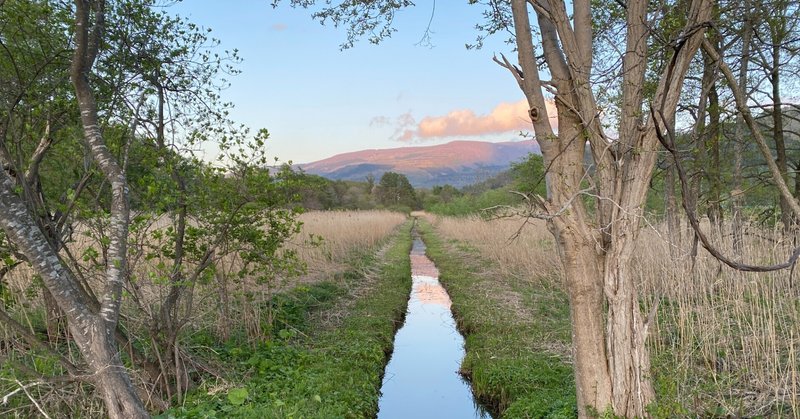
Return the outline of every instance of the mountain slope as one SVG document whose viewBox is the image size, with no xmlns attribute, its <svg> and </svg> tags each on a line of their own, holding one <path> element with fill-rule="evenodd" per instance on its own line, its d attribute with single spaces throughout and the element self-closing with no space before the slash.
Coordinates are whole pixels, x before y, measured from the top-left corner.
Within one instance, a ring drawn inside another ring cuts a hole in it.
<svg viewBox="0 0 800 419">
<path fill-rule="evenodd" d="M 379 150 L 373 149 L 341 154 L 316 162 L 300 165 L 306 172 L 337 180 L 353 180 L 362 181 L 370 174 L 378 178 L 387 171 L 392 171 L 405 174 L 414 187 L 429 187 L 448 183 L 458 187 L 482 181 L 508 168 L 511 162 L 519 161 L 530 153 L 539 153 L 539 149 L 534 140 L 525 141 L 496 143 L 474 141 L 456 141 L 441 145 L 406 147 Z"/>
</svg>

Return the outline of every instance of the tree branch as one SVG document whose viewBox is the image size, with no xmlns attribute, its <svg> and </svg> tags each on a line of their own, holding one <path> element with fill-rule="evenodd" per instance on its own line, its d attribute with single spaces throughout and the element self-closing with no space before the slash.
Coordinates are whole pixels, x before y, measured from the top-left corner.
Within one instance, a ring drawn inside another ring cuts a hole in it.
<svg viewBox="0 0 800 419">
<path fill-rule="evenodd" d="M 736 78 L 727 64 L 721 58 L 718 52 L 710 42 L 704 39 L 702 46 L 711 59 L 719 63 L 719 67 L 726 79 L 736 101 L 737 108 L 751 132 L 757 144 L 759 149 L 764 157 L 774 182 L 778 188 L 781 195 L 789 205 L 796 218 L 800 218 L 800 205 L 790 191 L 777 165 L 772 156 L 772 153 L 754 119 L 746 102 L 741 86 L 739 86 Z"/>
<path fill-rule="evenodd" d="M 687 175 L 685 170 L 680 162 L 680 157 L 675 146 L 673 129 L 661 111 L 656 111 L 651 105 L 650 110 L 651 115 L 654 120 L 658 117 L 666 129 L 666 134 L 662 130 L 659 123 L 655 124 L 656 137 L 673 158 L 680 182 L 682 194 L 682 204 L 691 225 L 702 245 L 716 259 L 735 270 L 747 272 L 770 272 L 789 268 L 793 271 L 800 253 L 800 247 L 796 248 L 786 262 L 773 265 L 751 265 L 737 262 L 727 257 L 714 247 L 700 227 L 695 211 L 688 198 L 690 194 Z"/>
<path fill-rule="evenodd" d="M 51 128 L 50 121 L 47 121 L 45 132 L 42 137 L 30 160 L 30 163 L 25 174 L 25 182 L 29 185 L 33 185 L 38 177 L 39 167 L 43 159 L 53 142 L 50 133 Z"/>
<path fill-rule="evenodd" d="M 49 346 L 32 334 L 21 324 L 11 317 L 4 311 L 0 309 L 0 321 L 11 328 L 31 346 L 38 348 L 54 356 L 73 378 L 77 378 L 80 374 L 79 369 L 63 355 Z"/>
</svg>

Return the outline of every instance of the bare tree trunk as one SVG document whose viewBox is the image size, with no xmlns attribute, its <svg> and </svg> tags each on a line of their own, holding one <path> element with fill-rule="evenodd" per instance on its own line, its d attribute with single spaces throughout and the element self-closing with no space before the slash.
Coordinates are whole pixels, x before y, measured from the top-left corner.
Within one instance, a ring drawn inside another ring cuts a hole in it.
<svg viewBox="0 0 800 419">
<path fill-rule="evenodd" d="M 16 244 L 19 250 L 31 264 L 66 315 L 73 339 L 93 374 L 93 381 L 106 402 L 109 418 L 140 418 L 149 417 L 135 391 L 119 358 L 119 354 L 114 339 L 114 328 L 103 315 L 90 309 L 91 304 L 85 297 L 72 273 L 68 270 L 50 246 L 25 205 L 15 191 L 15 183 L 6 172 L 2 172 L 0 186 L 0 225 L 10 240 Z"/>
<path fill-rule="evenodd" d="M 702 210 L 701 202 L 700 201 L 703 196 L 703 181 L 708 178 L 707 172 L 708 154 L 706 147 L 705 137 L 708 96 L 706 85 L 709 76 L 704 71 L 702 86 L 700 96 L 698 100 L 698 111 L 692 136 L 693 144 L 693 155 L 692 157 L 694 172 L 691 178 L 691 192 L 690 203 L 695 211 Z"/>
<path fill-rule="evenodd" d="M 645 118 L 643 88 L 647 64 L 649 28 L 647 18 L 647 2 L 635 0 L 626 2 L 627 23 L 626 48 L 623 59 L 622 104 L 618 142 L 607 139 L 597 118 L 598 110 L 590 84 L 592 64 L 592 40 L 591 5 L 589 0 L 573 0 L 573 14 L 569 14 L 563 1 L 534 2 L 511 0 L 520 69 L 504 58 L 495 61 L 510 71 L 527 98 L 530 118 L 547 167 L 547 201 L 539 202 L 550 231 L 554 234 L 565 270 L 567 290 L 570 299 L 579 417 L 589 417 L 591 410 L 623 416 L 647 416 L 646 408 L 654 399 L 646 341 L 648 326 L 640 310 L 638 296 L 630 268 L 634 243 L 637 237 L 648 186 L 655 166 L 657 149 L 656 124 L 663 126 L 674 114 L 687 69 L 702 40 L 704 26 L 710 16 L 710 3 L 706 0 L 692 1 L 684 34 L 661 78 L 653 100 L 653 110 L 661 119 Z M 546 86 L 554 90 L 559 130 L 557 136 L 549 125 L 528 14 L 529 5 L 535 11 L 546 65 L 552 77 Z M 596 169 L 592 189 L 581 189 L 588 176 L 584 168 L 584 147 L 589 142 Z M 597 199 L 594 220 L 585 210 L 581 194 L 590 193 Z"/>
<path fill-rule="evenodd" d="M 45 313 L 45 319 L 48 339 L 51 344 L 56 345 L 64 334 L 66 325 L 64 322 L 64 315 L 49 290 L 46 287 L 42 289 L 42 295 L 44 303 Z"/>
<path fill-rule="evenodd" d="M 775 146 L 776 155 L 775 161 L 785 182 L 788 181 L 788 168 L 785 141 L 783 127 L 783 116 L 781 106 L 780 77 L 780 44 L 773 45 L 773 60 L 770 78 L 770 82 L 772 86 L 772 135 Z M 790 231 L 794 222 L 794 218 L 790 207 L 788 201 L 784 196 L 780 196 L 781 221 L 786 232 Z"/>
<path fill-rule="evenodd" d="M 220 299 L 219 310 L 219 316 L 217 322 L 217 326 L 219 335 L 223 340 L 227 340 L 230 336 L 231 326 L 230 300 L 227 279 L 227 274 L 220 271 L 223 267 L 221 266 L 215 273 L 219 299 Z"/>
<path fill-rule="evenodd" d="M 681 242 L 680 219 L 678 212 L 677 200 L 675 194 L 676 182 L 675 167 L 671 162 L 665 170 L 665 193 L 666 215 L 670 245 L 670 256 L 675 257 L 677 253 L 676 248 L 680 246 Z"/>
<path fill-rule="evenodd" d="M 150 418 L 149 413 L 145 409 L 135 388 L 128 377 L 125 367 L 121 362 L 115 339 L 114 332 L 106 329 L 106 322 L 102 319 L 95 319 L 96 323 L 92 329 L 91 343 L 87 361 L 95 375 L 94 381 L 107 409 L 106 413 L 109 418 Z"/>
<path fill-rule="evenodd" d="M 720 164 L 720 115 L 721 111 L 719 101 L 716 85 L 716 73 L 714 79 L 714 84 L 710 85 L 709 98 L 709 123 L 707 141 L 707 146 L 709 155 L 708 168 L 706 173 L 709 184 L 709 190 L 707 212 L 711 225 L 716 227 L 715 231 L 717 235 L 721 235 L 724 215 L 721 207 L 722 184 Z"/>
<path fill-rule="evenodd" d="M 707 91 L 707 109 L 708 119 L 707 132 L 703 133 L 705 144 L 700 145 L 707 149 L 707 160 L 700 162 L 707 168 L 705 172 L 708 185 L 708 191 L 706 211 L 715 235 L 720 237 L 722 233 L 723 215 L 721 202 L 722 186 L 720 163 L 721 110 L 717 86 L 719 74 L 715 61 L 710 58 L 708 54 L 704 54 L 703 60 L 704 64 L 703 89 Z M 710 30 L 708 34 L 709 41 L 719 48 L 720 42 L 720 33 L 716 30 Z M 716 1 L 713 6 L 713 21 L 719 21 L 719 11 Z"/>
<path fill-rule="evenodd" d="M 600 261 L 593 242 L 575 237 L 567 238 L 565 234 L 558 234 L 560 247 L 562 251 L 561 259 L 564 266 L 570 306 L 570 317 L 573 331 L 572 342 L 577 400 L 580 412 L 586 416 L 585 406 L 610 406 L 612 393 L 610 372 L 608 368 L 604 329 L 604 302 L 602 278 L 598 265 Z"/>
<path fill-rule="evenodd" d="M 612 378 L 610 374 L 605 336 L 603 278 L 603 256 L 597 246 L 598 236 L 587 223 L 588 216 L 581 200 L 575 198 L 572 191 L 578 191 L 583 174 L 583 141 L 572 141 L 562 152 L 561 158 L 575 163 L 564 168 L 558 177 L 554 177 L 549 186 L 552 190 L 552 200 L 556 202 L 574 202 L 570 216 L 553 220 L 547 225 L 557 240 L 559 252 L 565 271 L 565 277 L 570 304 L 577 401 L 581 415 L 587 416 L 586 406 L 590 406 L 601 411 L 612 405 Z M 559 110 L 558 117 L 562 135 L 579 136 L 577 116 L 569 111 L 567 106 L 562 107 L 558 104 Z"/>
<path fill-rule="evenodd" d="M 732 220 L 733 248 L 740 259 L 742 255 L 742 249 L 744 222 L 742 213 L 743 201 L 743 180 L 742 175 L 744 140 L 744 135 L 746 131 L 746 124 L 742 114 L 737 114 L 734 143 L 734 157 L 732 203 Z M 739 86 L 743 87 L 747 85 L 747 77 L 749 68 L 752 33 L 752 13 L 749 0 L 743 1 L 744 20 L 742 30 L 742 48 L 738 80 Z"/>
</svg>

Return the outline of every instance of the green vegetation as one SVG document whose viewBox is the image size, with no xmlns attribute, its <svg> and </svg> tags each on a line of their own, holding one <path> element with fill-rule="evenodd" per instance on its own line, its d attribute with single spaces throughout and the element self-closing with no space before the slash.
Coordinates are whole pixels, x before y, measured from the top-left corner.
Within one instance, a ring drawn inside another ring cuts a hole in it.
<svg viewBox="0 0 800 419">
<path fill-rule="evenodd" d="M 426 211 L 440 215 L 461 216 L 479 213 L 486 209 L 497 206 L 511 206 L 520 205 L 524 200 L 523 195 L 535 194 L 545 196 L 544 170 L 542 156 L 530 153 L 527 158 L 513 164 L 509 170 L 483 182 L 465 187 L 459 190 L 450 185 L 435 187 L 423 200 L 423 206 Z"/>
<path fill-rule="evenodd" d="M 327 418 L 338 417 L 347 418 L 368 417 L 376 414 L 383 369 L 392 348 L 394 333 L 404 313 L 410 289 L 410 223 L 406 223 L 392 239 L 393 243 L 383 255 L 361 254 L 352 261 L 350 270 L 320 283 L 299 287 L 289 292 L 275 296 L 272 301 L 274 312 L 270 338 L 254 347 L 234 338 L 214 349 L 220 363 L 235 370 L 233 379 L 225 385 L 206 384 L 189 394 L 184 405 L 167 412 L 162 417 L 190 417 Z M 344 311 L 340 324 L 331 325 L 324 320 Z"/>
<path fill-rule="evenodd" d="M 342 180 L 332 180 L 316 175 L 306 173 L 301 169 L 285 165 L 280 172 L 288 172 L 286 179 L 290 181 L 284 191 L 307 210 L 357 210 L 388 209 L 407 213 L 415 209 L 419 209 L 421 204 L 417 193 L 405 175 L 393 172 L 384 173 L 377 185 L 373 176 L 367 176 L 363 182 Z"/>
<path fill-rule="evenodd" d="M 415 209 L 419 208 L 418 200 L 414 189 L 405 175 L 393 172 L 385 172 L 382 176 L 377 186 L 377 196 L 380 203 L 389 208 L 396 207 Z"/>
<path fill-rule="evenodd" d="M 529 281 L 492 274 L 475 251 L 458 242 L 444 243 L 434 232 L 430 224 L 422 222 L 419 228 L 427 247 L 427 254 L 436 264 L 440 272 L 440 280 L 450 294 L 453 304 L 452 308 L 459 328 L 466 337 L 466 357 L 462 364 L 462 372 L 471 379 L 473 390 L 479 399 L 504 418 L 568 418 L 577 416 L 572 370 L 553 348 L 570 348 L 570 327 L 567 297 L 561 290 L 545 285 L 546 281 Z"/>
</svg>

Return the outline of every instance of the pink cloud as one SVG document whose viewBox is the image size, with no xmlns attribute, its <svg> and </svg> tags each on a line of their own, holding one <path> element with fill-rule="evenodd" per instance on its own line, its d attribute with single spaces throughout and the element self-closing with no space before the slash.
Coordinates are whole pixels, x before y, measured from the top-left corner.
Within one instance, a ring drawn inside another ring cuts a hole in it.
<svg viewBox="0 0 800 419">
<path fill-rule="evenodd" d="M 283 23 L 276 23 L 272 25 L 271 24 L 271 29 L 277 31 L 283 31 L 287 29 L 289 27 L 285 24 Z"/>
<path fill-rule="evenodd" d="M 528 114 L 528 101 L 522 100 L 514 103 L 503 102 L 499 104 L 487 114 L 479 115 L 468 109 L 454 110 L 443 116 L 427 116 L 420 120 L 418 125 L 408 113 L 398 120 L 398 128 L 393 138 L 399 141 L 407 142 L 415 139 L 420 140 L 449 137 L 481 136 L 491 134 L 498 134 L 516 131 L 531 131 L 532 127 Z M 548 100 L 547 110 L 552 124 L 555 130 L 557 124 L 554 104 Z"/>
</svg>

